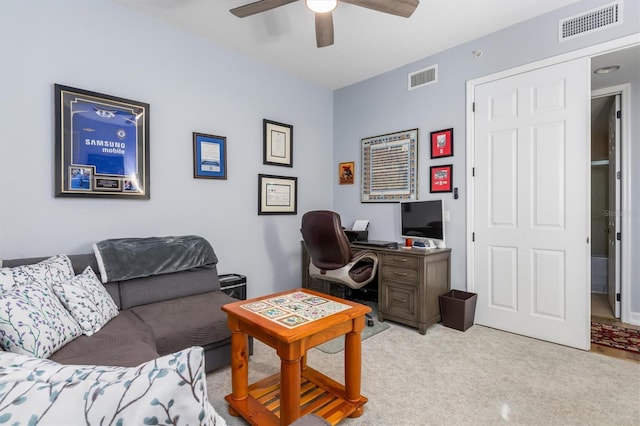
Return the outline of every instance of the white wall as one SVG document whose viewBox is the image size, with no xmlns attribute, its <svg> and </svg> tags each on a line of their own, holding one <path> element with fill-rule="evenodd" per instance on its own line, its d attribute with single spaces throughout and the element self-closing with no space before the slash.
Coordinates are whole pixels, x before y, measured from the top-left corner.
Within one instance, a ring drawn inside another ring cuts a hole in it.
<svg viewBox="0 0 640 426">
<path fill-rule="evenodd" d="M 300 286 L 299 230 L 301 213 L 309 209 L 331 207 L 333 187 L 326 177 L 332 172 L 333 98 L 332 92 L 237 54 L 108 1 L 94 0 L 0 0 L 0 179 L 3 199 L 0 209 L 0 258 L 83 253 L 90 252 L 92 243 L 106 238 L 198 234 L 210 240 L 220 260 L 219 271 L 246 274 L 250 297 Z M 54 83 L 150 103 L 150 201 L 54 197 Z M 298 215 L 257 216 L 257 173 L 298 177 Z M 194 131 L 226 136 L 228 151 L 228 180 L 193 179 L 192 135 Z M 294 125 L 293 168 L 262 165 L 264 118 Z"/>
<path fill-rule="evenodd" d="M 452 288 L 466 289 L 466 152 L 466 82 L 479 77 L 635 33 L 640 32 L 640 2 L 627 0 L 624 4 L 624 21 L 621 25 L 563 42 L 558 41 L 558 20 L 610 2 L 609 0 L 584 0 L 566 7 L 480 38 L 392 71 L 336 91 L 334 106 L 334 163 L 356 160 L 356 185 L 340 185 L 334 180 L 334 207 L 341 215 L 344 223 L 349 224 L 355 219 L 370 219 L 370 239 L 400 241 L 399 205 L 395 203 L 360 203 L 360 138 L 415 128 L 419 128 L 419 199 L 444 198 L 445 210 L 449 210 L 451 220 L 445 227 L 447 246 L 452 248 Z M 459 188 L 460 199 L 454 200 L 452 194 L 429 194 L 429 166 L 453 163 L 453 186 Z M 434 131 L 454 127 L 454 157 L 430 160 L 429 152 L 429 132 Z M 438 83 L 411 91 L 407 91 L 407 74 L 438 64 Z M 628 236 L 636 241 L 640 222 L 639 195 L 632 200 L 633 227 Z M 635 279 L 632 283 L 632 311 L 640 313 L 640 285 Z M 632 135 L 634 148 L 638 146 L 640 135 L 640 120 L 633 120 Z M 636 80 L 631 115 L 636 118 L 639 102 Z M 634 159 L 633 164 L 640 164 L 639 150 L 635 149 L 630 154 Z M 640 275 L 640 265 L 635 263 L 632 270 L 632 277 Z M 480 49 L 485 54 L 479 59 L 474 58 L 472 50 Z M 633 171 L 633 182 L 640 180 L 640 167 Z M 635 242 L 631 258 L 637 257 L 639 243 Z M 633 194 L 640 194 L 636 188 Z"/>
</svg>

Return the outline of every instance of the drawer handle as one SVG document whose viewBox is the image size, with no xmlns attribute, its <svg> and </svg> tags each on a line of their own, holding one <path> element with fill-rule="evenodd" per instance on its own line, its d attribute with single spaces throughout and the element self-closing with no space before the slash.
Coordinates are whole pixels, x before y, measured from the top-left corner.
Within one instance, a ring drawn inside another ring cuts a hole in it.
<svg viewBox="0 0 640 426">
<path fill-rule="evenodd" d="M 399 259 L 395 259 L 396 264 L 397 263 L 400 262 L 398 263 L 403 263 L 407 262 L 407 259 L 406 258 L 403 258 Z"/>
<path fill-rule="evenodd" d="M 407 273 L 401 272 L 394 272 L 394 275 L 404 277 L 408 276 L 407 275 Z"/>
<path fill-rule="evenodd" d="M 407 303 L 409 299 L 403 298 L 394 297 L 394 301 L 403 303 Z"/>
</svg>

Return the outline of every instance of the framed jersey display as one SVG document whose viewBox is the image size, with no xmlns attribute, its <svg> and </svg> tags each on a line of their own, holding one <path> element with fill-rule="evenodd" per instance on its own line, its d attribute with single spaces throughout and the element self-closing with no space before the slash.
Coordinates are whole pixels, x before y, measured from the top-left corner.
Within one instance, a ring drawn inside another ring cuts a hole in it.
<svg viewBox="0 0 640 426">
<path fill-rule="evenodd" d="M 55 84 L 55 197 L 94 197 L 150 199 L 149 177 L 149 104 L 131 100 Z"/>
</svg>

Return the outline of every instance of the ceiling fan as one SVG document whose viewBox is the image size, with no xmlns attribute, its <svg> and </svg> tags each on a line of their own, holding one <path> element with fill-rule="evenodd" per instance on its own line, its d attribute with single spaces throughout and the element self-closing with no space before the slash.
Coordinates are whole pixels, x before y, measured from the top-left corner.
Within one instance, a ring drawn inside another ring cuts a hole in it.
<svg viewBox="0 0 640 426">
<path fill-rule="evenodd" d="M 334 36 L 332 12 L 336 7 L 338 0 L 304 0 L 308 8 L 315 13 L 315 19 L 316 39 L 318 48 L 328 46 L 334 44 Z M 419 0 L 340 0 L 342 2 L 352 4 L 377 11 L 403 17 L 410 17 L 419 4 Z M 242 18 L 266 11 L 295 2 L 296 0 L 262 0 L 232 9 L 229 11 L 236 16 Z"/>
</svg>

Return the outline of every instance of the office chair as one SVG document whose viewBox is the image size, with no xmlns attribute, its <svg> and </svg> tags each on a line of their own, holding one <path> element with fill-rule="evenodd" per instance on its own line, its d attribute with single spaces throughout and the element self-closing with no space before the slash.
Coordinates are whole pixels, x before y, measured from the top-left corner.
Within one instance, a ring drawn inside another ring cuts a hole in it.
<svg viewBox="0 0 640 426">
<path fill-rule="evenodd" d="M 367 250 L 352 253 L 348 238 L 341 225 L 340 217 L 336 212 L 324 210 L 306 212 L 302 218 L 301 231 L 304 243 L 311 260 L 309 267 L 309 275 L 313 278 L 324 281 L 328 281 L 339 285 L 339 297 L 346 299 L 348 289 L 360 289 L 375 278 L 378 262 L 377 254 Z M 373 325 L 370 315 L 367 320 L 368 325 Z"/>
</svg>

